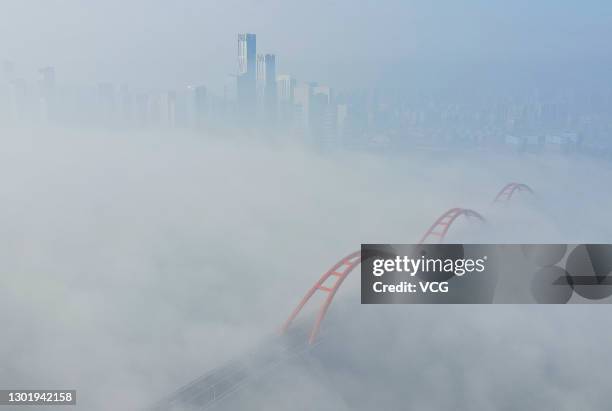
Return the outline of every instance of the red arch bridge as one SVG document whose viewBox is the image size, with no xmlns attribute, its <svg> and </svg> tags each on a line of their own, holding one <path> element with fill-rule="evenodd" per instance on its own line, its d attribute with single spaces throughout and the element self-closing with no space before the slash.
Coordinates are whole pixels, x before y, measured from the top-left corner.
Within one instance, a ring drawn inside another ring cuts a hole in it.
<svg viewBox="0 0 612 411">
<path fill-rule="evenodd" d="M 282 326 L 281 332 L 286 332 L 309 300 L 318 292 L 327 293 L 326 297 L 319 309 L 309 336 L 309 344 L 314 343 L 319 332 L 321 324 L 339 288 L 347 277 L 361 262 L 361 251 L 356 251 L 341 259 L 323 274 L 307 292 Z M 456 208 L 449 209 L 436 219 L 420 239 L 419 244 L 443 242 L 451 226 L 458 218 L 463 216 L 469 220 L 486 221 L 482 215 L 472 209 Z M 534 193 L 530 187 L 521 183 L 512 182 L 505 185 L 494 198 L 494 202 L 505 202 L 510 200 L 516 192 L 524 191 Z"/>
<path fill-rule="evenodd" d="M 322 323 L 335 295 L 346 278 L 361 262 L 362 257 L 359 250 L 344 257 L 325 272 L 308 291 L 282 326 L 283 338 L 271 338 L 251 352 L 218 368 L 213 370 L 179 389 L 147 410 L 154 411 L 163 411 L 181 409 L 203 410 L 221 407 L 232 409 L 232 394 L 251 381 L 268 374 L 285 362 L 302 358 L 303 354 L 320 345 L 317 337 Z M 419 243 L 442 243 L 453 224 L 458 218 L 465 218 L 470 221 L 485 221 L 484 217 L 474 210 L 463 208 L 451 208 L 437 218 L 420 239 Z M 315 293 L 325 293 L 326 297 L 318 310 L 314 324 L 304 335 L 304 328 L 291 326 L 310 299 Z M 494 203 L 510 201 L 516 192 L 533 192 L 527 185 L 518 183 L 509 183 L 503 187 L 494 199 Z"/>
<path fill-rule="evenodd" d="M 520 183 L 512 182 L 505 185 L 499 192 L 495 197 L 494 202 L 504 202 L 509 201 L 516 192 L 526 191 L 533 194 L 533 191 L 528 185 Z"/>
</svg>

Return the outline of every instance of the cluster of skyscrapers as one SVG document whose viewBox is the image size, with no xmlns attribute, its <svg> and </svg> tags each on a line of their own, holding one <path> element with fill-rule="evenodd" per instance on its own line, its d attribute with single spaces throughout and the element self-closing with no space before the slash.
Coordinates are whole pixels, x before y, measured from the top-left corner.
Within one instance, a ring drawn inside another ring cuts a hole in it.
<svg viewBox="0 0 612 411">
<path fill-rule="evenodd" d="M 186 129 L 202 132 L 293 138 L 315 146 L 381 148 L 386 149 L 429 147 L 437 145 L 490 146 L 534 146 L 543 142 L 570 141 L 610 147 L 609 136 L 612 132 L 612 92 L 604 90 L 558 90 L 548 95 L 529 91 L 521 96 L 501 95 L 479 99 L 474 95 L 451 99 L 431 94 L 395 90 L 334 92 L 331 87 L 313 82 L 298 82 L 293 75 L 277 73 L 277 60 L 274 54 L 258 53 L 256 34 L 244 33 L 237 36 L 237 61 L 235 74 L 227 76 L 221 92 L 213 93 L 205 84 L 194 84 L 176 90 L 158 89 L 145 90 L 103 82 L 91 87 L 79 87 L 57 83 L 55 67 L 43 67 L 37 70 L 35 82 L 21 77 L 13 62 L 3 62 L 0 86 L 0 125 L 23 126 L 95 127 L 116 130 L 153 129 Z"/>
<path fill-rule="evenodd" d="M 310 82 L 298 84 L 295 78 L 289 74 L 278 75 L 276 56 L 272 54 L 258 54 L 256 34 L 245 33 L 237 35 L 237 71 L 225 81 L 222 95 L 214 95 L 206 85 L 198 84 L 190 85 L 181 90 L 137 90 L 124 85 L 117 86 L 110 83 L 100 83 L 95 87 L 74 87 L 56 84 L 54 67 L 44 67 L 39 70 L 37 82 L 29 83 L 17 74 L 13 63 L 5 62 L 3 68 L 4 83 L 0 89 L 0 121 L 7 124 L 99 126 L 109 128 L 150 128 L 155 127 L 172 128 L 177 127 L 220 132 L 230 130 L 250 133 L 295 135 L 315 143 L 331 143 L 339 138 L 347 110 L 346 106 L 336 104 L 330 87 Z"/>
<path fill-rule="evenodd" d="M 338 140 L 342 133 L 342 124 L 346 114 L 347 106 L 335 104 L 331 87 L 306 82 L 298 84 L 294 77 L 287 74 L 277 75 L 276 55 L 272 54 L 257 54 L 257 39 L 255 33 L 238 34 L 238 71 L 236 79 L 237 123 L 243 126 L 251 126 L 268 131 L 278 130 L 295 133 L 317 144 L 332 144 Z"/>
</svg>

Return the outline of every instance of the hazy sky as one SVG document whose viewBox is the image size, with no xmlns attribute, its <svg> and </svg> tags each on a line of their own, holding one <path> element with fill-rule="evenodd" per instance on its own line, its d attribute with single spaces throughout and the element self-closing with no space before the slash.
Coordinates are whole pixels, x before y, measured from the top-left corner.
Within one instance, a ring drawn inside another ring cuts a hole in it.
<svg viewBox="0 0 612 411">
<path fill-rule="evenodd" d="M 41 65 L 56 65 L 59 79 L 83 82 L 111 81 L 152 86 L 177 86 L 200 82 L 211 85 L 221 83 L 226 74 L 236 71 L 236 33 L 246 31 L 258 33 L 258 51 L 277 53 L 280 72 L 291 72 L 304 80 L 314 80 L 342 87 L 391 84 L 422 73 L 443 73 L 472 72 L 477 68 L 510 67 L 510 71 L 533 70 L 536 66 L 538 73 L 559 73 L 561 69 L 592 70 L 609 74 L 612 31 L 612 3 L 608 1 L 526 0 L 505 1 L 489 0 L 446 1 L 402 0 L 372 1 L 339 0 L 283 1 L 279 0 L 235 1 L 183 0 L 172 2 L 157 0 L 106 0 L 102 2 L 71 0 L 0 0 L 0 58 L 14 60 L 26 75 Z"/>
</svg>

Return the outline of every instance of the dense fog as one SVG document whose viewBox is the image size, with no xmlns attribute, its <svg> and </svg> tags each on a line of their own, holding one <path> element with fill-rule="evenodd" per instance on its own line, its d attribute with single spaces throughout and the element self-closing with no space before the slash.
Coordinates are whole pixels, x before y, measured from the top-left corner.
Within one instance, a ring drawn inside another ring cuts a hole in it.
<svg viewBox="0 0 612 411">
<path fill-rule="evenodd" d="M 450 206 L 472 207 L 487 218 L 486 225 L 462 220 L 452 227 L 448 242 L 607 242 L 612 234 L 607 186 L 612 170 L 609 163 L 578 156 L 418 151 L 387 155 L 348 151 L 323 153 L 294 143 L 265 144 L 243 138 L 206 136 L 183 133 L 122 133 L 33 129 L 2 133 L 0 161 L 0 245 L 0 320 L 4 326 L 0 347 L 0 385 L 6 387 L 77 388 L 79 410 L 136 409 L 152 403 L 191 379 L 242 354 L 275 333 L 308 287 L 334 262 L 365 243 L 415 243 L 433 220 Z M 329 343 L 330 350 L 341 350 L 360 372 L 343 375 L 356 391 L 372 381 L 389 381 L 410 367 L 414 380 L 405 382 L 404 392 L 418 409 L 450 408 L 458 397 L 472 408 L 489 408 L 499 400 L 508 401 L 508 410 L 517 408 L 521 398 L 508 398 L 514 390 L 543 390 L 532 405 L 563 399 L 554 410 L 580 407 L 568 400 L 604 390 L 606 379 L 593 377 L 610 358 L 601 342 L 610 337 L 598 319 L 599 307 L 465 307 L 359 306 L 358 275 L 352 275 L 340 291 L 328 324 L 334 324 L 343 313 L 341 334 Z M 528 183 L 536 194 L 519 193 L 509 204 L 492 204 L 493 196 L 508 181 Z M 327 386 L 316 387 L 317 379 L 301 368 L 291 370 L 327 396 L 334 392 Z M 370 365 L 364 354 L 369 353 L 389 352 L 385 361 Z M 397 409 L 400 395 L 395 389 L 385 407 Z M 419 353 L 416 357 L 394 356 L 406 347 Z M 435 400 L 426 408 L 429 386 L 435 386 Z M 307 396 L 307 384 L 291 388 Z M 410 326 L 397 326 L 409 318 Z"/>
</svg>

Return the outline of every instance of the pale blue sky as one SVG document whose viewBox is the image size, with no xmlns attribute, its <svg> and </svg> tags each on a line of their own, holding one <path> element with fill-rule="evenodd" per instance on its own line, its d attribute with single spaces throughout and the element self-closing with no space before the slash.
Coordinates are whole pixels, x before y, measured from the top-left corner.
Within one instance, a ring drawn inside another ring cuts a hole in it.
<svg viewBox="0 0 612 411">
<path fill-rule="evenodd" d="M 149 85 L 176 86 L 187 83 L 220 83 L 226 73 L 235 72 L 235 38 L 237 32 L 248 31 L 258 33 L 258 50 L 278 54 L 279 71 L 294 73 L 303 80 L 317 80 L 341 86 L 370 86 L 381 83 L 399 81 L 416 73 L 459 71 L 470 72 L 473 67 L 538 67 L 543 70 L 557 71 L 578 65 L 578 70 L 604 64 L 600 71 L 611 72 L 612 2 L 599 0 L 584 1 L 552 0 L 385 0 L 285 1 L 281 0 L 217 1 L 106 0 L 97 2 L 73 0 L 0 0 L 0 58 L 14 60 L 22 70 L 31 70 L 40 65 L 56 65 L 59 78 L 70 78 L 79 82 L 104 80 Z"/>
</svg>

